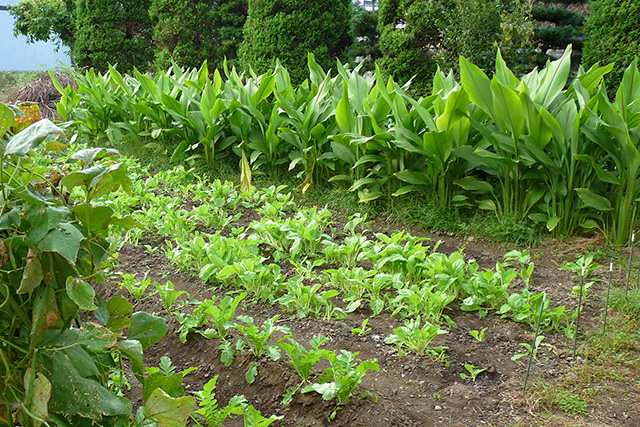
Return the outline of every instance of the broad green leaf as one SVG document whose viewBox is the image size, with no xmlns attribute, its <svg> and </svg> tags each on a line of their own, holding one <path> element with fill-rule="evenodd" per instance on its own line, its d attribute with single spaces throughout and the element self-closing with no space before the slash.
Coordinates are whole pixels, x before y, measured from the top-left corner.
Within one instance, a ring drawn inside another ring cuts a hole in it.
<svg viewBox="0 0 640 427">
<path fill-rule="evenodd" d="M 53 228 L 38 244 L 38 248 L 44 251 L 57 252 L 72 263 L 75 263 L 79 249 L 80 243 L 85 237 L 75 226 L 67 223 L 60 223 Z"/>
<path fill-rule="evenodd" d="M 181 427 L 186 426 L 186 421 L 193 410 L 196 402 L 194 398 L 190 396 L 185 396 L 178 398 L 173 398 L 161 389 L 157 387 L 151 394 L 145 404 L 145 414 L 156 422 L 161 427 Z"/>
<path fill-rule="evenodd" d="M 114 332 L 130 326 L 133 320 L 132 316 L 133 312 L 133 305 L 122 296 L 118 296 L 110 298 L 106 305 L 107 318 L 106 322 L 106 326 Z"/>
<path fill-rule="evenodd" d="M 349 99 L 348 86 L 346 81 L 343 81 L 343 93 L 342 97 L 338 103 L 335 113 L 336 121 L 342 133 L 349 133 L 356 132 L 355 125 L 356 120 L 350 104 Z"/>
<path fill-rule="evenodd" d="M 112 331 L 96 323 L 87 322 L 83 325 L 79 336 L 80 342 L 93 352 L 103 352 L 108 350 L 115 346 L 117 342 L 117 335 Z"/>
<path fill-rule="evenodd" d="M 91 204 L 81 203 L 73 207 L 73 211 L 82 224 L 88 229 L 94 232 L 102 230 L 106 230 L 108 224 L 114 213 L 113 209 L 107 206 L 92 206 Z"/>
<path fill-rule="evenodd" d="M 99 377 L 100 373 L 96 368 L 89 353 L 80 346 L 75 345 L 56 351 L 40 352 L 45 376 L 49 379 L 52 387 L 51 397 L 49 403 L 49 411 L 60 414 L 77 415 L 97 421 L 101 420 L 103 416 L 129 416 L 132 411 L 131 402 L 125 398 L 116 396 L 94 379 L 94 375 Z"/>
<path fill-rule="evenodd" d="M 392 195 L 392 196 L 396 197 L 416 191 L 420 191 L 420 187 L 415 185 L 407 185 L 409 186 L 404 186 L 395 191 Z"/>
<path fill-rule="evenodd" d="M 267 98 L 273 93 L 275 86 L 275 74 L 267 72 L 260 77 L 260 84 L 257 91 L 251 96 L 251 105 L 256 106 L 261 102 Z"/>
<path fill-rule="evenodd" d="M 110 148 L 92 148 L 80 150 L 75 153 L 71 155 L 70 160 L 78 160 L 82 163 L 88 165 L 92 164 L 96 161 L 104 158 L 110 156 L 119 156 L 120 154 L 118 150 Z"/>
<path fill-rule="evenodd" d="M 143 351 L 141 343 L 137 340 L 119 340 L 115 348 L 120 351 L 122 355 L 130 360 L 132 370 L 138 380 L 142 383 L 144 383 L 143 368 Z"/>
<path fill-rule="evenodd" d="M 50 134 L 63 134 L 62 130 L 47 119 L 44 119 L 37 122 L 28 127 L 12 137 L 12 138 L 7 144 L 5 150 L 5 155 L 13 155 L 24 156 L 31 150 L 37 148 Z"/>
<path fill-rule="evenodd" d="M 25 218 L 30 224 L 27 235 L 27 243 L 30 245 L 35 245 L 41 241 L 47 234 L 51 230 L 65 219 L 68 221 L 72 219 L 71 213 L 67 207 L 53 207 L 35 206 L 27 211 Z"/>
<path fill-rule="evenodd" d="M 560 59 L 552 62 L 548 61 L 544 70 L 538 75 L 539 83 L 535 91 L 532 95 L 535 103 L 541 105 L 546 109 L 551 104 L 562 91 L 566 83 L 569 76 L 571 64 L 571 57 L 572 49 L 570 44 Z"/>
<path fill-rule="evenodd" d="M 625 71 L 620 85 L 616 94 L 616 102 L 620 109 L 626 109 L 629 104 L 636 102 L 640 99 L 640 73 L 637 68 L 638 60 L 637 55 Z"/>
<path fill-rule="evenodd" d="M 596 194 L 590 190 L 585 188 L 577 188 L 576 191 L 581 200 L 588 206 L 602 212 L 609 211 L 613 209 L 610 201 L 606 198 L 600 195 Z"/>
<path fill-rule="evenodd" d="M 78 306 L 81 310 L 97 310 L 98 308 L 95 304 L 94 300 L 95 296 L 95 292 L 92 286 L 80 278 L 68 277 L 66 281 L 66 289 L 69 296 Z"/>
<path fill-rule="evenodd" d="M 560 222 L 561 218 L 562 217 L 555 216 L 550 218 L 549 218 L 546 224 L 547 228 L 550 232 L 554 230 L 558 223 Z"/>
<path fill-rule="evenodd" d="M 443 131 L 450 133 L 454 124 L 463 117 L 465 117 L 469 103 L 469 97 L 466 91 L 461 87 L 456 90 L 452 91 L 448 94 L 443 114 L 437 118 L 436 122 L 437 130 L 439 131 Z"/>
<path fill-rule="evenodd" d="M 505 86 L 515 89 L 519 86 L 520 82 L 519 80 L 508 67 L 501 54 L 500 48 L 499 50 L 498 48 L 496 58 L 496 71 L 495 75 L 499 83 Z"/>
<path fill-rule="evenodd" d="M 488 200 L 483 200 L 478 202 L 478 207 L 483 210 L 490 210 L 495 212 L 497 211 L 497 207 L 494 201 L 490 200 L 486 199 Z"/>
<path fill-rule="evenodd" d="M 477 191 L 481 193 L 493 193 L 493 187 L 488 183 L 484 181 L 481 181 L 474 177 L 468 176 L 455 181 L 454 184 L 458 185 L 464 189 L 470 191 Z"/>
<path fill-rule="evenodd" d="M 133 314 L 133 320 L 130 326 L 127 339 L 140 341 L 144 350 L 152 345 L 160 341 L 166 334 L 168 330 L 167 324 L 163 318 L 144 312 L 137 312 Z"/>
<path fill-rule="evenodd" d="M 500 84 L 495 77 L 491 82 L 491 88 L 493 95 L 493 110 L 492 114 L 504 121 L 512 135 L 517 139 L 522 134 L 525 124 L 524 112 L 526 108 L 517 92 L 510 87 Z"/>
<path fill-rule="evenodd" d="M 487 113 L 489 114 L 493 114 L 493 96 L 491 88 L 491 82 L 484 72 L 478 67 L 470 62 L 462 56 L 460 58 L 460 77 L 462 86 L 469 96 L 470 100 L 477 105 Z"/>
</svg>

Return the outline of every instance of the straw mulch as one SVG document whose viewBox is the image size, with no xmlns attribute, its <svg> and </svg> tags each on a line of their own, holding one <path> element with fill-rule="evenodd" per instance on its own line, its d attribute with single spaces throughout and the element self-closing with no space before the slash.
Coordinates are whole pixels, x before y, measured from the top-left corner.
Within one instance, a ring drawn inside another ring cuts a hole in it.
<svg viewBox="0 0 640 427">
<path fill-rule="evenodd" d="M 38 79 L 23 86 L 8 95 L 8 103 L 13 104 L 18 104 L 24 102 L 38 102 L 41 118 L 56 119 L 61 119 L 57 114 L 55 104 L 60 100 L 61 96 L 55 87 L 48 73 L 43 72 Z M 76 82 L 70 74 L 58 71 L 52 72 L 57 81 L 65 88 L 70 85 L 77 87 Z"/>
</svg>

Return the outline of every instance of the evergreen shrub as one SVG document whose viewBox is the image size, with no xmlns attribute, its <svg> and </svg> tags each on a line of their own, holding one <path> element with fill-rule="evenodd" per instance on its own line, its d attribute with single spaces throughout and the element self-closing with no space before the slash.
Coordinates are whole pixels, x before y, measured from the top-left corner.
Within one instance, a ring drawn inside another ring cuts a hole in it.
<svg viewBox="0 0 640 427">
<path fill-rule="evenodd" d="M 350 31 L 352 5 L 350 0 L 249 0 L 248 16 L 244 29 L 244 40 L 240 46 L 239 55 L 240 62 L 246 69 L 250 68 L 259 74 L 265 72 L 273 66 L 277 58 L 287 68 L 294 83 L 302 82 L 308 75 L 307 59 L 309 52 L 313 53 L 318 64 L 326 70 L 335 67 L 336 58 L 345 59 L 346 52 L 352 44 L 353 38 Z"/>
<path fill-rule="evenodd" d="M 171 64 L 172 59 L 182 67 L 199 68 L 206 59 L 212 69 L 220 66 L 225 57 L 231 60 L 235 59 L 237 48 L 242 38 L 242 30 L 247 12 L 247 0 L 152 0 L 150 15 L 154 23 L 153 37 L 155 47 L 154 64 L 157 69 L 167 69 Z"/>
<path fill-rule="evenodd" d="M 135 67 L 143 71 L 149 68 L 153 56 L 151 40 L 152 27 L 148 11 L 151 0 L 139 0 L 134 2 L 122 0 L 77 0 L 75 12 L 76 20 L 75 40 L 73 48 L 73 57 L 76 65 L 85 68 L 93 67 L 96 71 L 105 72 L 109 64 L 116 65 L 120 72 L 129 72 Z"/>
<path fill-rule="evenodd" d="M 636 0 L 593 0 L 591 13 L 585 25 L 584 31 L 586 38 L 583 49 L 583 63 L 587 68 L 598 62 L 602 65 L 615 63 L 615 67 L 607 79 L 607 87 L 611 89 L 617 87 L 621 81 L 624 71 L 634 59 L 640 55 L 640 2 Z"/>
</svg>

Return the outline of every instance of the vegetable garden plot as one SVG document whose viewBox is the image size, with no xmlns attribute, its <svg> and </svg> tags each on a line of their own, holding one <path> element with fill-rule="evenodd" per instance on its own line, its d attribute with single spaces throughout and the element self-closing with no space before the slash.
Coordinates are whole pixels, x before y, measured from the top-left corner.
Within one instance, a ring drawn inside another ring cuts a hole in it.
<svg viewBox="0 0 640 427">
<path fill-rule="evenodd" d="M 286 188 L 271 188 L 244 193 L 225 182 L 208 183 L 179 169 L 151 177 L 137 177 L 133 195 L 113 201 L 122 213 L 129 212 L 129 206 L 138 206 L 130 215 L 152 232 L 129 231 L 119 257 L 122 272 L 144 271 L 149 274 L 125 275 L 120 279 L 121 293 L 139 302 L 139 307 L 168 317 L 171 334 L 146 353 L 149 364 L 158 364 L 165 355 L 180 369 L 199 368 L 182 379 L 193 390 L 200 390 L 210 378 L 218 376 L 216 394 L 222 404 L 241 394 L 262 413 L 284 416 L 276 425 L 322 425 L 330 419 L 337 425 L 429 425 L 452 418 L 457 426 L 481 418 L 492 425 L 510 425 L 513 416 L 525 417 L 524 407 L 518 404 L 529 350 L 534 351 L 533 377 L 551 380 L 565 370 L 570 357 L 577 298 L 569 296 L 574 283 L 555 267 L 546 267 L 542 274 L 553 283 L 536 284 L 537 270 L 528 251 L 502 251 L 503 256 L 493 254 L 494 268 L 483 268 L 467 254 L 481 255 L 477 248 L 458 250 L 448 242 L 440 243 L 403 232 L 381 233 L 360 216 L 336 221 L 333 213 L 321 208 L 298 208 Z M 548 291 L 542 322 L 545 330 L 533 350 L 530 346 L 545 287 Z M 597 301 L 593 292 L 587 311 L 593 319 Z M 241 220 L 244 215 L 254 218 L 249 222 Z"/>
</svg>

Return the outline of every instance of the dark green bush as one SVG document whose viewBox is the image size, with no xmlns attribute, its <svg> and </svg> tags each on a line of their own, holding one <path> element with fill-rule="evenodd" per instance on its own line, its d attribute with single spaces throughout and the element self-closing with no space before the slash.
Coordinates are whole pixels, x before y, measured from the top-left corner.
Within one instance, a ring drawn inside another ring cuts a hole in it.
<svg viewBox="0 0 640 427">
<path fill-rule="evenodd" d="M 529 40 L 532 33 L 529 3 L 518 0 L 381 0 L 379 16 L 380 46 L 383 56 L 379 63 L 386 71 L 402 83 L 413 77 L 412 88 L 419 93 L 427 92 L 437 65 L 444 69 L 458 69 L 458 57 L 462 55 L 490 73 L 494 68 L 496 51 L 499 46 L 504 59 L 513 71 L 520 74 L 530 70 L 534 50 Z"/>
<path fill-rule="evenodd" d="M 541 7 L 540 6 L 532 8 L 532 17 L 538 21 L 547 21 L 552 22 L 559 26 L 574 26 L 578 27 L 583 25 L 586 19 L 586 17 L 571 10 L 558 7 Z"/>
<path fill-rule="evenodd" d="M 272 67 L 278 59 L 287 67 L 294 82 L 300 82 L 308 76 L 307 60 L 308 52 L 314 53 L 316 62 L 326 70 L 335 66 L 336 57 L 343 59 L 347 50 L 352 44 L 350 24 L 352 6 L 350 0 L 319 0 L 315 1 L 295 0 L 250 0 L 248 17 L 244 30 L 244 39 L 239 51 L 239 58 L 244 67 L 251 68 L 258 73 L 262 73 Z"/>
<path fill-rule="evenodd" d="M 583 33 L 580 29 L 573 26 L 561 26 L 557 27 L 551 26 L 535 29 L 534 36 L 535 40 L 540 43 L 544 51 L 550 48 L 559 48 L 563 49 L 571 43 L 574 49 L 581 49 L 583 45 Z"/>
<path fill-rule="evenodd" d="M 154 25 L 153 37 L 155 46 L 155 66 L 160 69 L 165 69 L 169 67 L 172 59 L 181 66 L 191 68 L 200 67 L 206 59 L 211 68 L 218 67 L 224 58 L 235 59 L 237 47 L 242 38 L 242 31 L 247 11 L 247 0 L 153 0 L 150 12 Z"/>
<path fill-rule="evenodd" d="M 380 5 L 378 30 L 380 34 L 380 49 L 383 56 L 378 64 L 401 83 L 413 78 L 412 88 L 420 92 L 426 92 L 431 82 L 433 74 L 437 68 L 436 54 L 441 50 L 441 30 L 447 26 L 447 10 L 454 7 L 454 0 L 381 0 Z"/>
<path fill-rule="evenodd" d="M 490 72 L 495 68 L 495 62 L 497 46 L 497 41 L 501 39 L 502 33 L 502 6 L 500 0 L 455 0 L 455 6 L 448 12 L 447 23 L 443 31 L 444 50 L 438 57 L 438 62 L 442 69 L 458 69 L 459 56 L 463 56 L 481 68 Z"/>
<path fill-rule="evenodd" d="M 593 0 L 592 5 L 592 11 L 585 25 L 585 39 L 583 51 L 583 63 L 587 68 L 597 62 L 604 65 L 615 62 L 615 69 L 607 76 L 608 88 L 616 88 L 621 81 L 624 71 L 633 60 L 640 55 L 640 3 L 636 0 Z"/>
<path fill-rule="evenodd" d="M 152 51 L 151 36 L 152 28 L 148 10 L 151 0 L 139 0 L 135 2 L 120 0 L 76 0 L 76 29 L 73 56 L 75 63 L 80 67 L 87 68 L 92 67 L 98 71 L 105 72 L 110 64 L 116 64 L 121 72 L 131 71 L 135 67 L 145 71 L 149 66 L 153 55 Z"/>
</svg>

